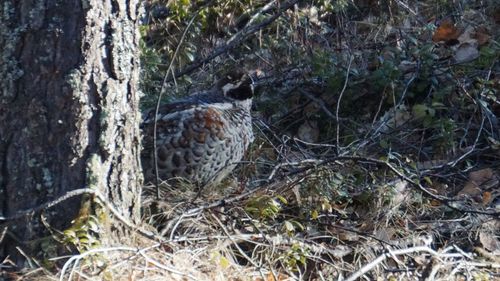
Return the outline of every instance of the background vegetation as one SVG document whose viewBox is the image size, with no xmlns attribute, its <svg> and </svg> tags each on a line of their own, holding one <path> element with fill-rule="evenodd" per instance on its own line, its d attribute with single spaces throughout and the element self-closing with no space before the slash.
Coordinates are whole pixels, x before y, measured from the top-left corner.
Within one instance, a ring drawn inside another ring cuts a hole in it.
<svg viewBox="0 0 500 281">
<path fill-rule="evenodd" d="M 163 102 L 209 87 L 219 78 L 236 69 L 261 70 L 266 76 L 257 82 L 253 114 L 256 139 L 239 169 L 222 186 L 203 191 L 199 197 L 189 187 L 172 190 L 164 188 L 162 200 L 154 199 L 154 187 L 145 187 L 145 224 L 164 238 L 162 244 L 138 235 L 130 238 L 132 246 L 104 249 L 77 239 L 86 253 L 68 263 L 61 276 L 95 276 L 109 280 L 193 279 L 198 280 L 353 280 L 364 274 L 366 280 L 426 279 L 495 280 L 500 274 L 499 172 L 500 164 L 499 42 L 500 6 L 493 1 L 370 1 L 327 0 L 295 1 L 264 1 L 254 0 L 202 1 L 171 0 L 167 1 L 147 1 L 142 44 L 144 109 L 154 106 L 161 92 Z"/>
</svg>

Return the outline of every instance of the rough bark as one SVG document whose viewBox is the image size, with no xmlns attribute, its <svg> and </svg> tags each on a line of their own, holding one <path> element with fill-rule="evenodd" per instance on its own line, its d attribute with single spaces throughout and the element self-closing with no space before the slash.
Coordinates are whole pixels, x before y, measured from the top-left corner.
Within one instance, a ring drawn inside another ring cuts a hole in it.
<svg viewBox="0 0 500 281">
<path fill-rule="evenodd" d="M 138 125 L 140 117 L 138 109 L 139 93 L 137 88 L 139 63 L 138 46 L 139 0 L 3 0 L 0 6 L 0 216 L 8 217 L 19 211 L 28 209 L 44 203 L 72 190 L 86 187 L 94 188 L 107 197 L 122 214 L 136 221 L 139 217 L 140 191 L 139 133 Z M 35 240 L 48 235 L 46 226 L 41 225 L 39 213 L 10 223 L 7 237 L 2 241 L 3 255 L 18 256 L 15 245 L 37 251 Z M 79 196 L 42 212 L 50 226 L 60 230 L 66 228 L 79 211 L 82 198 Z"/>
</svg>

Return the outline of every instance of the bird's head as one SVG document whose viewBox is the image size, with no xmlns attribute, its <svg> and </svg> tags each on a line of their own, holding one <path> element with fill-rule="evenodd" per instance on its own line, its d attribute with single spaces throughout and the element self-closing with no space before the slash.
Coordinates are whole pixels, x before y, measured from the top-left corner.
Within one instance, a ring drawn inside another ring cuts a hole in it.
<svg viewBox="0 0 500 281">
<path fill-rule="evenodd" d="M 254 84 L 256 80 L 260 77 L 261 73 L 259 70 L 254 71 L 243 73 L 234 73 L 227 75 L 225 79 L 225 83 L 222 87 L 222 91 L 224 96 L 232 99 L 241 101 L 253 98 L 254 90 Z"/>
</svg>

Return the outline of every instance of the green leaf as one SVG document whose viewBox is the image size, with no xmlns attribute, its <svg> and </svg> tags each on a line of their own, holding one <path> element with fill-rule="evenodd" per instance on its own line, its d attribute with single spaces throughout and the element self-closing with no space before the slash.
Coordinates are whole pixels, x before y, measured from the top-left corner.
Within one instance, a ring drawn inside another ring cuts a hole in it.
<svg viewBox="0 0 500 281">
<path fill-rule="evenodd" d="M 319 215 L 319 214 L 317 210 L 313 210 L 311 213 L 311 217 L 313 221 L 314 220 L 318 219 Z"/>
<path fill-rule="evenodd" d="M 287 221 L 285 221 L 284 224 L 284 226 L 287 232 L 293 232 L 295 230 L 294 226 L 291 222 Z"/>
<path fill-rule="evenodd" d="M 282 202 L 280 203 L 286 204 L 288 203 L 286 199 L 287 198 L 282 197 L 284 196 L 278 195 L 275 197 L 280 201 Z"/>
<path fill-rule="evenodd" d="M 423 104 L 415 104 L 412 109 L 413 114 L 415 118 L 420 119 L 430 116 L 431 117 L 435 116 L 435 109 L 434 109 Z"/>
<path fill-rule="evenodd" d="M 190 62 L 194 61 L 194 55 L 192 53 L 188 52 L 184 54 L 186 55 L 186 56 Z"/>
<path fill-rule="evenodd" d="M 424 180 L 430 185 L 434 184 L 433 183 L 430 177 L 426 176 L 425 178 L 424 176 Z"/>
<path fill-rule="evenodd" d="M 66 229 L 63 233 L 65 234 L 63 235 L 69 238 L 73 238 L 77 236 L 76 235 L 75 231 L 74 231 L 70 229 L 69 229 L 67 231 Z"/>
<path fill-rule="evenodd" d="M 228 268 L 230 265 L 230 263 L 228 259 L 223 256 L 220 256 L 220 257 L 219 261 L 221 266 L 224 268 Z"/>
</svg>

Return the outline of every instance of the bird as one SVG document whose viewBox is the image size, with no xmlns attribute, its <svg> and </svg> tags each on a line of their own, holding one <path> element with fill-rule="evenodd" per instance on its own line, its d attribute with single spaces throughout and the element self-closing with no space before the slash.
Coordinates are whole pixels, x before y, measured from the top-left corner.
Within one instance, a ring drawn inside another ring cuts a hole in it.
<svg viewBox="0 0 500 281">
<path fill-rule="evenodd" d="M 145 182 L 154 184 L 160 182 L 174 183 L 185 180 L 199 187 L 218 184 L 233 171 L 237 163 L 241 161 L 250 144 L 254 141 L 252 126 L 251 110 L 253 94 L 252 74 L 229 74 L 222 79 L 211 89 L 193 94 L 185 98 L 162 105 L 158 109 L 154 108 L 145 113 L 141 125 L 143 133 L 143 149 L 141 155 Z"/>
</svg>

